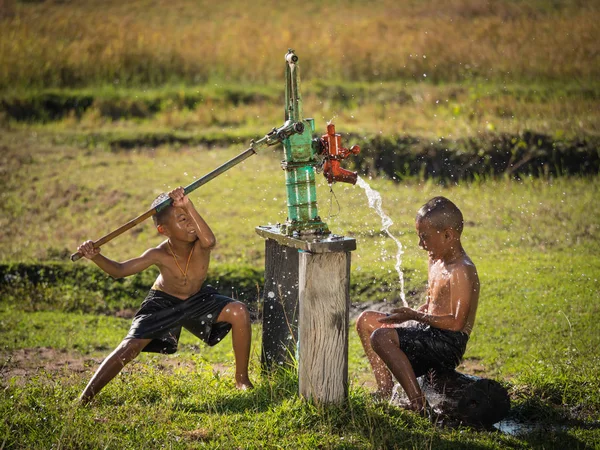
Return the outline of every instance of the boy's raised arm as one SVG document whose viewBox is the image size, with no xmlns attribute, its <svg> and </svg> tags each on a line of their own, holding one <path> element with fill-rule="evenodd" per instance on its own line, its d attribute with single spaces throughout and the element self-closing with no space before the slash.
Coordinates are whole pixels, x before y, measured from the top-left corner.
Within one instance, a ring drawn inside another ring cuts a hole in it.
<svg viewBox="0 0 600 450">
<path fill-rule="evenodd" d="M 179 187 L 168 194 L 173 200 L 173 206 L 183 208 L 188 214 L 195 226 L 200 244 L 202 248 L 211 249 L 216 245 L 216 238 L 211 229 L 195 208 L 193 204 L 187 195 L 185 195 L 183 187 Z"/>
<path fill-rule="evenodd" d="M 78 252 L 95 263 L 99 267 L 114 278 L 120 278 L 139 273 L 157 262 L 157 249 L 150 249 L 144 252 L 140 257 L 134 258 L 124 262 L 118 262 L 105 257 L 100 252 L 100 248 L 94 248 L 93 241 L 89 240 L 78 247 Z"/>
</svg>

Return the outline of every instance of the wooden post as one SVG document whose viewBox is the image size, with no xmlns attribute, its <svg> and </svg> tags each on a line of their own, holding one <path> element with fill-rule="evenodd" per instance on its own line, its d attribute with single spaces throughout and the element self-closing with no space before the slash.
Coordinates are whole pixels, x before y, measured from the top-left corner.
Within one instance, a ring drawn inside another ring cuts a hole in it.
<svg viewBox="0 0 600 450">
<path fill-rule="evenodd" d="M 348 362 L 349 290 L 351 251 L 356 249 L 355 239 L 331 234 L 319 235 L 289 236 L 281 232 L 280 226 L 258 226 L 255 231 L 267 240 L 266 249 L 262 365 L 266 369 L 290 361 L 295 352 L 295 343 L 299 342 L 298 360 L 299 392 L 301 396 L 317 403 L 340 403 L 346 400 L 348 392 Z M 298 316 L 298 322 L 289 320 Z"/>
<path fill-rule="evenodd" d="M 263 370 L 270 370 L 278 366 L 292 363 L 295 356 L 298 339 L 298 249 L 282 245 L 272 239 L 266 239 L 265 244 L 265 281 L 263 293 L 263 327 L 261 361 Z"/>
<path fill-rule="evenodd" d="M 349 300 L 350 252 L 320 253 L 301 252 L 300 256 L 299 283 L 300 313 L 300 322 L 299 337 L 300 341 L 298 365 L 299 369 L 299 394 L 318 403 L 340 403 L 348 397 L 348 352 Z"/>
</svg>

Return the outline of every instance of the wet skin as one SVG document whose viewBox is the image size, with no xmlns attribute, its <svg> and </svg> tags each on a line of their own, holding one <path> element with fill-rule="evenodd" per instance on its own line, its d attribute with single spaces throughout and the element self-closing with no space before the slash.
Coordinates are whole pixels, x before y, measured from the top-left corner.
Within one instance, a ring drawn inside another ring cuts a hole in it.
<svg viewBox="0 0 600 450">
<path fill-rule="evenodd" d="M 207 275 L 211 250 L 216 244 L 216 239 L 211 229 L 197 211 L 192 203 L 184 193 L 183 188 L 179 187 L 168 194 L 173 200 L 173 205 L 163 223 L 157 225 L 157 231 L 168 238 L 156 247 L 147 250 L 139 257 L 123 262 L 117 262 L 100 255 L 100 248 L 94 248 L 92 241 L 86 241 L 77 249 L 83 256 L 91 260 L 107 273 L 115 278 L 125 277 L 140 272 L 154 264 L 158 267 L 160 273 L 152 287 L 184 300 L 201 290 Z M 236 366 L 235 380 L 237 389 L 247 389 L 253 387 L 248 375 L 248 368 L 251 338 L 250 316 L 245 305 L 240 302 L 234 302 L 227 305 L 218 316 L 217 321 L 230 323 L 232 327 L 232 340 Z M 125 365 L 136 357 L 151 340 L 147 339 L 125 339 L 103 362 L 86 387 L 80 397 L 81 403 L 87 403 L 111 380 L 120 372 Z"/>
<path fill-rule="evenodd" d="M 416 222 L 416 228 L 419 239 L 419 246 L 428 252 L 429 260 L 427 302 L 416 309 L 405 307 L 394 309 L 390 315 L 374 311 L 364 311 L 357 321 L 357 330 L 366 354 L 373 369 L 380 396 L 386 398 L 390 397 L 394 384 L 392 375 L 399 381 L 411 401 L 411 408 L 422 411 L 425 406 L 425 400 L 407 356 L 400 348 L 398 334 L 393 328 L 409 320 L 414 320 L 437 328 L 455 331 L 460 331 L 470 334 L 475 320 L 479 294 L 479 281 L 475 266 L 462 247 L 460 240 L 460 233 L 451 228 L 440 229 L 433 226 L 429 220 L 424 219 Z"/>
</svg>

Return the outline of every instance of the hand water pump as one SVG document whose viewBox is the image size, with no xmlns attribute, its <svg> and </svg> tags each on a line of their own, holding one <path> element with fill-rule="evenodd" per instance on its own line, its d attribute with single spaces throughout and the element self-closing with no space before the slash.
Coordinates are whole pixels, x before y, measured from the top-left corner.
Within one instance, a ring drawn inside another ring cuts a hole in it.
<svg viewBox="0 0 600 450">
<path fill-rule="evenodd" d="M 329 183 L 339 181 L 355 184 L 357 175 L 340 167 L 340 161 L 351 154 L 357 154 L 360 150 L 358 146 L 354 146 L 348 150 L 342 147 L 340 135 L 335 133 L 335 126 L 331 123 L 327 125 L 327 133 L 319 138 L 312 139 L 312 134 L 315 130 L 313 118 L 303 119 L 302 112 L 298 58 L 291 48 L 285 56 L 286 64 L 285 120 L 281 127 L 275 128 L 259 140 L 252 140 L 248 149 L 184 188 L 185 193 L 188 194 L 259 151 L 273 145 L 283 143 L 285 159 L 281 164 L 286 173 L 287 200 L 288 218 L 277 232 L 287 236 L 312 235 L 330 235 L 329 229 L 319 216 L 317 206 L 315 183 L 315 169 L 322 166 L 323 172 Z M 99 247 L 160 211 L 171 203 L 171 199 L 167 199 L 154 208 L 150 209 L 94 242 L 94 247 Z M 80 253 L 75 253 L 70 256 L 73 262 L 83 257 Z M 317 156 L 322 156 L 322 161 L 317 160 Z"/>
<path fill-rule="evenodd" d="M 313 140 L 312 135 L 315 130 L 314 120 L 310 118 L 303 119 L 302 100 L 300 92 L 300 79 L 297 55 L 290 49 L 285 57 L 286 64 L 285 124 L 282 128 L 293 130 L 293 133 L 282 133 L 281 138 L 284 148 L 285 160 L 281 162 L 286 174 L 286 183 L 288 218 L 279 231 L 286 235 L 329 234 L 329 230 L 318 214 L 315 183 L 315 169 L 322 166 L 323 172 L 329 183 L 340 182 L 356 183 L 357 175 L 340 167 L 340 161 L 352 154 L 357 154 L 361 150 L 357 145 L 345 150 L 341 145 L 341 136 L 335 133 L 334 123 L 328 123 L 327 134 Z M 316 156 L 322 156 L 323 160 L 319 161 Z"/>
</svg>

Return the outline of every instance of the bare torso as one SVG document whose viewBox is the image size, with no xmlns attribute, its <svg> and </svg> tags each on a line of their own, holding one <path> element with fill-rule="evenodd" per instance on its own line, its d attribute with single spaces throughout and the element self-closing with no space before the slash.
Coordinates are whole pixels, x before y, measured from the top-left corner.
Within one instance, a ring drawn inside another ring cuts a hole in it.
<svg viewBox="0 0 600 450">
<path fill-rule="evenodd" d="M 200 290 L 207 276 L 210 258 L 210 249 L 201 247 L 199 240 L 196 240 L 193 244 L 193 251 L 188 265 L 187 262 L 191 248 L 191 244 L 189 249 L 173 249 L 174 257 L 169 248 L 168 241 L 165 241 L 156 248 L 158 261 L 157 265 L 160 271 L 160 273 L 152 287 L 184 300 L 196 293 Z"/>
<path fill-rule="evenodd" d="M 462 324 L 459 330 L 470 335 L 473 328 L 478 304 L 480 286 L 476 267 L 468 256 L 464 254 L 448 264 L 441 260 L 430 261 L 428 277 L 429 281 L 427 306 L 424 312 L 434 316 L 455 316 L 457 321 Z"/>
</svg>

